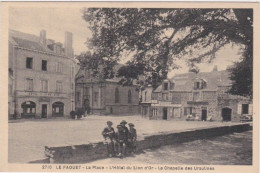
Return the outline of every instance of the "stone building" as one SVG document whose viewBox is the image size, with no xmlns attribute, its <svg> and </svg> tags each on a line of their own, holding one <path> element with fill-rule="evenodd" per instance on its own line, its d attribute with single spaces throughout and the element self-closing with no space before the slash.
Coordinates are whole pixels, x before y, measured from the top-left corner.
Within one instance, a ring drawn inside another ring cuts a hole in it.
<svg viewBox="0 0 260 173">
<path fill-rule="evenodd" d="M 12 118 L 14 115 L 14 99 L 13 84 L 13 80 L 14 80 L 13 76 L 13 72 L 11 68 L 9 68 L 8 71 L 8 112 L 9 118 Z"/>
<path fill-rule="evenodd" d="M 101 115 L 108 114 L 135 114 L 139 112 L 139 93 L 136 89 L 136 86 L 123 86 L 118 83 L 120 79 L 119 78 L 107 79 L 102 79 L 102 77 L 98 77 L 94 78 L 89 72 L 81 68 L 77 73 L 75 83 L 76 81 L 76 98 L 75 103 L 76 109 L 82 109 L 90 114 L 97 114 Z"/>
<path fill-rule="evenodd" d="M 231 95 L 227 93 L 227 92 L 231 85 L 231 81 L 229 79 L 229 73 L 226 71 L 218 71 L 215 67 L 212 72 L 204 72 L 196 74 L 191 72 L 183 74 L 179 74 L 175 76 L 170 80 L 166 80 L 157 88 L 152 92 L 151 106 L 150 108 L 151 110 L 149 114 L 150 119 L 186 119 L 187 115 L 191 115 L 198 116 L 200 121 L 201 120 L 207 121 L 210 117 L 212 120 L 225 121 L 239 121 L 242 115 L 252 115 L 252 103 L 250 99 L 245 97 L 235 95 Z"/>
<path fill-rule="evenodd" d="M 146 117 L 150 115 L 151 109 L 151 107 L 152 101 L 156 101 L 157 100 L 152 100 L 152 95 L 153 89 L 151 85 L 150 85 L 144 89 L 141 93 L 141 113 L 142 117 Z"/>
<path fill-rule="evenodd" d="M 28 118 L 33 117 L 38 118 L 42 118 L 62 116 L 69 116 L 70 111 L 74 109 L 74 92 L 75 90 L 74 79 L 76 68 L 76 64 L 73 58 L 72 37 L 72 33 L 68 32 L 65 33 L 65 43 L 64 47 L 61 43 L 46 38 L 46 30 L 41 30 L 39 36 L 28 34 L 13 30 L 9 30 L 9 74 L 12 73 L 11 77 L 9 77 L 9 92 L 13 94 L 13 97 L 9 97 L 9 109 L 11 114 L 15 114 L 16 118 Z"/>
</svg>

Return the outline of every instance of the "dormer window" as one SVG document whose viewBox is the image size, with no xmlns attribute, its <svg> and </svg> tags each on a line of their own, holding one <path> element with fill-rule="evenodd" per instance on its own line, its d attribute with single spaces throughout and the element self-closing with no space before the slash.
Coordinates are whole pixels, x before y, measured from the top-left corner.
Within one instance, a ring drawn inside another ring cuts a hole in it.
<svg viewBox="0 0 260 173">
<path fill-rule="evenodd" d="M 196 82 L 195 87 L 196 85 L 196 89 L 200 89 L 200 82 Z"/>
<path fill-rule="evenodd" d="M 194 87 L 195 91 L 197 89 L 202 89 L 206 88 L 207 84 L 205 80 L 201 79 L 197 79 L 194 83 Z"/>
<path fill-rule="evenodd" d="M 166 83 L 164 83 L 164 90 L 168 90 L 168 82 Z"/>
</svg>

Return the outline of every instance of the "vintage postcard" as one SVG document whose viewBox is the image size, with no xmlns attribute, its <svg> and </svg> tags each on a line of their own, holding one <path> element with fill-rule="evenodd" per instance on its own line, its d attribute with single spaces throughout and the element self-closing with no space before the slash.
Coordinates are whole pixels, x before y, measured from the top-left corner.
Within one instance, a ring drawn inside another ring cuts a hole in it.
<svg viewBox="0 0 260 173">
<path fill-rule="evenodd" d="M 259 3 L 243 3 L 191 2 L 187 3 L 163 2 L 1 2 L 1 95 L 0 138 L 1 144 L 0 171 L 74 172 L 226 172 L 257 173 L 259 169 L 258 147 L 259 125 L 258 109 L 259 89 Z"/>
</svg>

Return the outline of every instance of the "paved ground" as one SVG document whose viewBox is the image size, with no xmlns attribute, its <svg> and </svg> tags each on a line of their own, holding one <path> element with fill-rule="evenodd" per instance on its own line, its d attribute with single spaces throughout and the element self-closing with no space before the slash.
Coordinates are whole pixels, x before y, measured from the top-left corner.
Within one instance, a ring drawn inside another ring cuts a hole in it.
<svg viewBox="0 0 260 173">
<path fill-rule="evenodd" d="M 60 146 L 84 144 L 92 142 L 97 142 L 102 140 L 101 132 L 106 124 L 106 120 L 111 120 L 115 126 L 123 119 L 136 125 L 139 139 L 148 134 L 170 131 L 174 131 L 190 129 L 226 125 L 235 123 L 229 122 L 230 123 L 214 122 L 198 122 L 153 120 L 144 119 L 139 116 L 125 116 L 121 117 L 115 116 L 90 116 L 81 120 L 63 119 L 64 118 L 43 120 L 44 119 L 22 120 L 14 121 L 9 123 L 9 162 L 14 163 L 26 163 L 30 161 L 39 160 L 45 158 L 43 154 L 44 146 Z"/>
<path fill-rule="evenodd" d="M 126 157 L 122 159 L 118 158 L 114 158 L 95 161 L 90 163 L 97 164 L 129 164 L 127 163 L 136 164 L 155 164 L 172 165 L 170 164 L 181 165 L 183 164 L 188 165 L 252 165 L 252 131 L 249 131 L 241 133 L 237 133 L 205 140 L 198 140 L 177 145 L 173 146 L 174 145 L 164 146 L 154 150 L 149 149 L 145 150 L 143 154 L 134 155 L 129 157 Z"/>
</svg>

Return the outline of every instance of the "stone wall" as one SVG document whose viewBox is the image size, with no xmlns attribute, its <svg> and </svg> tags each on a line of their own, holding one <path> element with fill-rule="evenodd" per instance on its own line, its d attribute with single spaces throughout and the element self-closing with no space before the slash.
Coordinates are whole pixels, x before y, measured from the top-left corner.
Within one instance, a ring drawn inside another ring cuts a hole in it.
<svg viewBox="0 0 260 173">
<path fill-rule="evenodd" d="M 52 104 L 55 102 L 60 102 L 64 103 L 64 116 L 69 116 L 71 110 L 74 109 L 74 77 L 75 69 L 76 65 L 72 59 L 62 56 L 34 51 L 17 48 L 15 47 L 13 56 L 8 58 L 14 58 L 13 68 L 14 72 L 14 84 L 13 88 L 16 93 L 15 101 L 14 108 L 17 114 L 17 118 L 20 118 L 23 111 L 22 112 L 21 103 L 28 101 L 33 101 L 36 105 L 36 117 L 41 117 L 42 109 L 42 104 L 47 104 L 47 117 L 52 117 Z M 33 91 L 26 91 L 26 79 L 28 78 L 33 79 Z M 33 64 L 32 69 L 26 69 L 26 57 L 33 57 Z M 48 80 L 48 92 L 42 92 L 41 80 Z M 56 81 L 62 82 L 62 88 L 61 92 L 56 92 Z M 47 60 L 47 71 L 42 71 L 42 60 Z M 62 72 L 56 72 L 56 63 L 58 62 L 62 64 Z M 43 98 L 45 101 L 41 101 Z M 22 95 L 17 94 L 18 93 Z"/>
<path fill-rule="evenodd" d="M 236 132 L 237 133 L 250 130 L 252 129 L 252 126 L 248 123 L 242 124 L 226 126 L 218 127 L 205 128 L 195 129 L 183 131 L 162 133 L 158 134 L 154 134 L 146 136 L 142 139 L 138 139 L 137 145 L 138 151 L 142 151 L 142 150 L 155 147 L 159 147 L 165 145 L 172 145 L 180 143 L 187 142 L 195 140 L 204 139 L 228 134 Z M 99 159 L 103 159 L 107 157 L 106 150 L 106 146 L 102 142 L 90 144 L 60 147 L 45 147 L 45 153 L 49 158 L 49 163 L 85 163 L 93 161 Z"/>
</svg>

